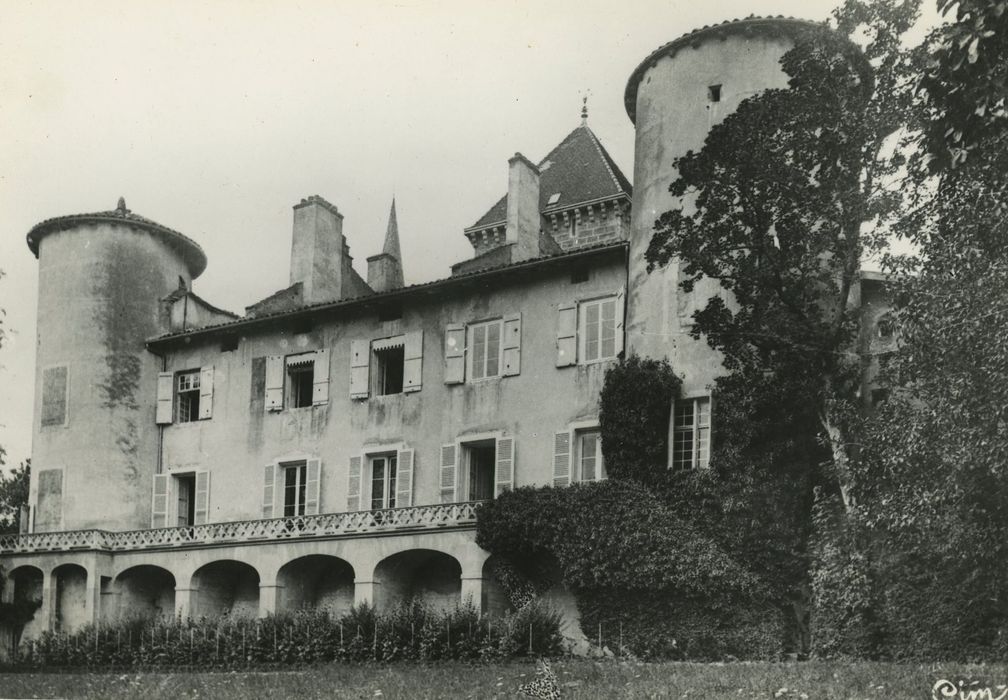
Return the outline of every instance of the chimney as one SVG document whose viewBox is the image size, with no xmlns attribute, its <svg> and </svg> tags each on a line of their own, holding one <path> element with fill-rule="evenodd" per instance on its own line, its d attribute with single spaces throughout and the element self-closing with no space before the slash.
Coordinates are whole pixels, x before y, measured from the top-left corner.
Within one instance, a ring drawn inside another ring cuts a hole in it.
<svg viewBox="0 0 1008 700">
<path fill-rule="evenodd" d="M 293 207 L 293 234 L 290 270 L 290 285 L 302 282 L 303 301 L 307 304 L 340 299 L 347 252 L 347 248 L 342 232 L 343 217 L 334 205 L 317 195 L 312 195 Z"/>
<path fill-rule="evenodd" d="M 541 224 L 539 184 L 540 172 L 537 166 L 520 153 L 516 153 L 509 161 L 506 230 L 505 244 L 514 244 L 510 260 L 516 262 L 538 257 L 540 253 L 539 242 Z"/>
<path fill-rule="evenodd" d="M 393 197 L 382 253 L 368 257 L 367 285 L 375 292 L 382 292 L 403 287 L 404 283 L 402 268 L 395 202 Z"/>
</svg>

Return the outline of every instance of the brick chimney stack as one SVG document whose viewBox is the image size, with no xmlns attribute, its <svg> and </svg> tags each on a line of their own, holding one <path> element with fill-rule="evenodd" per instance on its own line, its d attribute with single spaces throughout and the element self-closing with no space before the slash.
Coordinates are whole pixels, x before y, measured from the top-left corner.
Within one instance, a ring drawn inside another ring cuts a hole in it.
<svg viewBox="0 0 1008 700">
<path fill-rule="evenodd" d="M 336 300 L 341 297 L 345 268 L 349 262 L 347 246 L 342 231 L 343 217 L 334 205 L 317 195 L 312 195 L 293 207 L 293 234 L 290 269 L 290 284 L 302 283 L 302 297 L 305 304 Z"/>
<path fill-rule="evenodd" d="M 540 253 L 539 241 L 541 226 L 541 216 L 539 207 L 540 195 L 540 172 L 537 166 L 520 153 L 516 153 L 509 161 L 509 168 L 505 244 L 513 244 L 511 257 L 512 263 L 537 257 Z"/>
</svg>

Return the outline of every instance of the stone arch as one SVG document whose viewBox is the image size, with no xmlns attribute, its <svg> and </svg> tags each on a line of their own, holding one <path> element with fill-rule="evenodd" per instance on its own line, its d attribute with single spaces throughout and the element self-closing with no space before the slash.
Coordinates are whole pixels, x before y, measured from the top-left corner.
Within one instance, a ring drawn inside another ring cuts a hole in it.
<svg viewBox="0 0 1008 700">
<path fill-rule="evenodd" d="M 375 603 L 379 609 L 386 609 L 411 600 L 418 600 L 440 609 L 454 609 L 461 601 L 461 564 L 454 556 L 432 549 L 412 549 L 393 554 L 381 560 L 375 567 L 374 578 L 376 584 Z"/>
<path fill-rule="evenodd" d="M 339 614 L 348 610 L 353 606 L 355 573 L 353 566 L 346 561 L 336 556 L 324 554 L 309 554 L 289 561 L 280 568 L 276 577 L 277 586 L 281 586 L 278 607 L 278 611 L 291 611 L 301 609 L 324 609 L 332 613 Z"/>
<path fill-rule="evenodd" d="M 160 566 L 144 564 L 130 567 L 117 574 L 114 579 L 113 589 L 118 599 L 116 607 L 117 615 L 121 618 L 168 618 L 174 616 L 176 579 L 172 572 Z"/>
<path fill-rule="evenodd" d="M 53 588 L 53 629 L 57 632 L 67 633 L 75 631 L 88 622 L 88 572 L 83 566 L 73 563 L 66 563 L 54 568 L 51 575 Z"/>
<path fill-rule="evenodd" d="M 192 617 L 217 617 L 223 615 L 254 617 L 258 614 L 260 576 L 258 571 L 248 563 L 228 559 L 213 561 L 203 565 L 192 574 Z"/>
<path fill-rule="evenodd" d="M 33 603 L 36 607 L 33 618 L 27 622 L 17 636 L 27 639 L 32 639 L 41 635 L 45 630 L 44 614 L 41 608 L 45 575 L 44 571 L 35 565 L 21 565 L 11 570 L 7 575 L 8 586 L 11 585 L 10 600 L 15 603 Z"/>
</svg>

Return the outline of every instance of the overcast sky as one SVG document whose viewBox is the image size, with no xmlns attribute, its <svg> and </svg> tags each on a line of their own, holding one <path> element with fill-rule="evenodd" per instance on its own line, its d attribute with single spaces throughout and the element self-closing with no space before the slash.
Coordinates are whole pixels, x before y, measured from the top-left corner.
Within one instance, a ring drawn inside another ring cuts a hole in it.
<svg viewBox="0 0 1008 700">
<path fill-rule="evenodd" d="M 536 162 L 578 124 L 582 93 L 589 93 L 589 124 L 630 179 L 633 174 L 633 129 L 621 101 L 628 75 L 653 49 L 696 27 L 756 13 L 824 20 L 834 4 L 831 0 L 697 1 L 610 0 L 398 2 L 110 2 L 70 3 L 5 1 L 0 4 L 0 251 L 0 308 L 5 308 L 8 338 L 0 353 L 0 442 L 13 464 L 29 456 L 31 449 L 37 268 L 23 237 L 36 222 L 55 216 L 112 209 L 121 195 L 131 210 L 193 237 L 208 254 L 209 266 L 193 287 L 213 304 L 235 311 L 287 285 L 293 205 L 305 196 L 318 193 L 339 207 L 357 271 L 366 274 L 366 257 L 380 251 L 391 199 L 395 194 L 407 284 L 447 276 L 450 264 L 472 253 L 462 232 L 507 190 L 507 158 L 519 150 Z"/>
</svg>

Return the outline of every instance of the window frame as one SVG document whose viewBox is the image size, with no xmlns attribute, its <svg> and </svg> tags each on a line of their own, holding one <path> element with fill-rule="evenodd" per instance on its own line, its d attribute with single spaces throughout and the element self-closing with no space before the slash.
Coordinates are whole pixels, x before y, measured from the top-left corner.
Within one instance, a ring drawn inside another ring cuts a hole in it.
<svg viewBox="0 0 1008 700">
<path fill-rule="evenodd" d="M 405 369 L 406 365 L 405 352 L 405 333 L 383 338 L 371 340 L 369 344 L 369 390 L 370 398 L 399 395 L 405 393 Z M 385 363 L 381 356 L 391 351 L 398 351 L 401 355 L 401 362 L 399 391 L 393 392 L 388 392 L 384 390 L 385 379 L 384 375 Z M 399 344 L 390 344 L 386 347 L 376 348 L 375 344 L 381 344 L 386 342 Z"/>
<path fill-rule="evenodd" d="M 592 426 L 572 427 L 571 432 L 574 439 L 574 444 L 571 456 L 576 466 L 577 482 L 592 482 L 605 480 L 607 476 L 602 448 L 601 431 L 599 424 Z M 595 477 L 587 480 L 584 475 L 584 457 L 582 439 L 594 434 L 595 453 L 593 458 L 595 462 Z"/>
<path fill-rule="evenodd" d="M 313 389 L 315 381 L 315 357 L 318 351 L 307 351 L 283 356 L 283 370 L 284 374 L 283 403 L 282 409 L 294 409 L 311 408 L 313 404 Z M 301 388 L 296 388 L 294 375 L 306 375 L 310 375 L 311 379 L 308 390 L 307 403 L 303 403 L 305 398 L 301 396 Z M 292 365 L 290 359 L 300 357 L 310 358 L 309 361 Z M 295 398 L 302 399 L 297 404 Z"/>
<path fill-rule="evenodd" d="M 473 383 L 497 379 L 503 377 L 504 355 L 504 316 L 468 323 L 466 329 L 466 382 Z M 497 343 L 497 370 L 495 374 L 491 375 L 486 374 L 486 364 L 490 356 L 486 349 L 489 345 L 486 341 L 490 331 L 484 336 L 483 375 L 479 377 L 475 376 L 475 334 L 478 329 L 483 328 L 488 329 L 495 326 L 498 330 Z"/>
<path fill-rule="evenodd" d="M 617 307 L 619 299 L 619 294 L 610 294 L 577 301 L 576 331 L 577 337 L 577 364 L 588 365 L 614 360 L 619 356 L 617 333 L 618 319 L 619 314 Z M 597 306 L 599 315 L 598 346 L 598 357 L 587 359 L 587 309 Z M 611 302 L 613 311 L 612 320 L 612 339 L 613 355 L 602 355 L 603 333 L 603 305 L 607 302 Z"/>
<path fill-rule="evenodd" d="M 669 468 L 673 471 L 687 471 L 709 467 L 711 448 L 713 399 L 710 394 L 703 394 L 692 396 L 687 396 L 675 401 L 672 419 L 669 464 Z M 676 460 L 677 440 L 679 434 L 690 434 L 690 457 L 688 467 L 682 459 Z M 681 414 L 679 407 L 687 402 L 691 403 L 692 414 L 691 424 L 688 428 L 679 424 L 679 418 Z M 701 433 L 706 430 L 706 445 L 701 438 Z"/>
<path fill-rule="evenodd" d="M 398 460 L 398 450 L 381 452 L 366 453 L 368 469 L 369 491 L 369 504 L 368 511 L 383 510 L 397 508 L 396 499 Z M 375 482 L 374 475 L 375 463 L 379 460 L 383 461 L 383 473 L 381 481 L 382 487 L 381 505 L 376 508 L 374 489 Z"/>
<path fill-rule="evenodd" d="M 304 517 L 306 513 L 307 495 L 308 459 L 298 459 L 277 462 L 278 470 L 282 479 L 281 487 L 282 491 L 281 503 L 282 513 L 279 517 L 286 518 Z M 288 493 L 287 473 L 287 472 L 296 470 L 293 508 L 294 512 L 288 516 L 287 491 Z"/>
<path fill-rule="evenodd" d="M 174 423 L 179 424 L 195 423 L 199 421 L 201 394 L 201 368 L 176 371 L 173 380 L 174 404 Z M 196 381 L 186 389 L 181 389 L 181 379 L 186 376 L 194 376 Z M 184 393 L 188 402 L 188 415 L 187 419 L 182 419 L 182 402 Z M 192 404 L 191 395 L 195 395 L 195 408 Z"/>
</svg>

